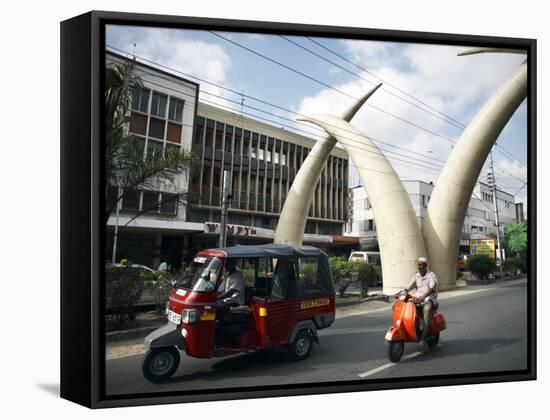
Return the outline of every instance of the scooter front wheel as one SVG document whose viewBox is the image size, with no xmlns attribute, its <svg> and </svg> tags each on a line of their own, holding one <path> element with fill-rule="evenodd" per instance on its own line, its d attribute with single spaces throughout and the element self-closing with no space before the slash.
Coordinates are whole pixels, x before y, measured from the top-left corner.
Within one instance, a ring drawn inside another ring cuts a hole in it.
<svg viewBox="0 0 550 420">
<path fill-rule="evenodd" d="M 404 352 L 404 342 L 402 341 L 388 341 L 387 344 L 387 354 L 388 358 L 391 362 L 396 363 L 400 360 Z"/>
<path fill-rule="evenodd" d="M 154 348 L 149 350 L 146 354 L 143 361 L 142 370 L 144 377 L 151 382 L 157 383 L 167 379 L 173 375 L 179 366 L 180 360 L 180 355 L 178 351 L 175 347 L 165 347 L 161 348 Z"/>
</svg>

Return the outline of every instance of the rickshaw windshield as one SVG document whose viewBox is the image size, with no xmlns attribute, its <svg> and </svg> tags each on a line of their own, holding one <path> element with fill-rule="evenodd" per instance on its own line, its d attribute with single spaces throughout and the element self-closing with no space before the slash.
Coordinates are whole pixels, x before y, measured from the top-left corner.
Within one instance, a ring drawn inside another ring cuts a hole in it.
<svg viewBox="0 0 550 420">
<path fill-rule="evenodd" d="M 191 291 L 198 292 L 213 291 L 215 287 L 222 265 L 222 260 L 218 257 L 211 257 L 197 256 L 194 259 L 192 264 L 186 272 L 181 283 L 177 286 Z"/>
</svg>

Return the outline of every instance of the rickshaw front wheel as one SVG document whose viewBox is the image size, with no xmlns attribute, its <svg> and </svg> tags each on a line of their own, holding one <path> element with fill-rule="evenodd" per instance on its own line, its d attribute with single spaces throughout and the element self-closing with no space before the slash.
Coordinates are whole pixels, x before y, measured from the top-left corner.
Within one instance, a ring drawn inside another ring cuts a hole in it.
<svg viewBox="0 0 550 420">
<path fill-rule="evenodd" d="M 174 347 L 165 347 L 161 348 L 154 348 L 149 350 L 146 354 L 143 361 L 142 370 L 144 377 L 151 382 L 157 383 L 167 379 L 173 375 L 179 366 L 180 360 L 180 355 L 178 350 Z"/>
<path fill-rule="evenodd" d="M 307 330 L 300 330 L 297 334 L 294 340 L 291 344 L 289 348 L 289 352 L 290 356 L 293 360 L 302 360 L 307 358 L 313 347 L 313 339 L 311 333 Z"/>
</svg>

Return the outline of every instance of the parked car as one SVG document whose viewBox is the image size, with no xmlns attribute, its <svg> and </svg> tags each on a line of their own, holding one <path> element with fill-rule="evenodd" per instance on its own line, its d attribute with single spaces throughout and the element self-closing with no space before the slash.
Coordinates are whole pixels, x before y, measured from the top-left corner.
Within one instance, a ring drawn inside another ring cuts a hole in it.
<svg viewBox="0 0 550 420">
<path fill-rule="evenodd" d="M 155 298 L 149 289 L 145 289 L 142 294 L 140 299 L 135 306 L 139 307 L 143 307 L 153 305 L 156 303 Z M 110 266 L 115 267 L 122 269 L 129 268 L 137 269 L 146 273 L 156 273 L 156 271 L 149 267 L 145 265 L 139 264 L 135 264 L 131 263 L 127 264 L 115 263 Z"/>
<path fill-rule="evenodd" d="M 355 261 L 360 261 L 368 263 L 373 265 L 377 274 L 376 278 L 373 283 L 370 283 L 369 286 L 379 286 L 383 283 L 382 279 L 382 275 L 381 262 L 380 252 L 372 251 L 354 251 L 350 253 L 349 260 L 350 262 Z"/>
</svg>

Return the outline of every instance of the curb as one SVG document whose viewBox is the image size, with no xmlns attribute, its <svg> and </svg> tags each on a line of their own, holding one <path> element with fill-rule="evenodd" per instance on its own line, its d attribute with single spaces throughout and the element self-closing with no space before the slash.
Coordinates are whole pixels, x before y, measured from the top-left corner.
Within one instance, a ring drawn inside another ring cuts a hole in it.
<svg viewBox="0 0 550 420">
<path fill-rule="evenodd" d="M 164 324 L 163 322 L 157 325 L 125 330 L 108 332 L 105 336 L 105 339 L 107 343 L 120 341 L 124 341 L 138 338 L 146 336 Z"/>
</svg>

